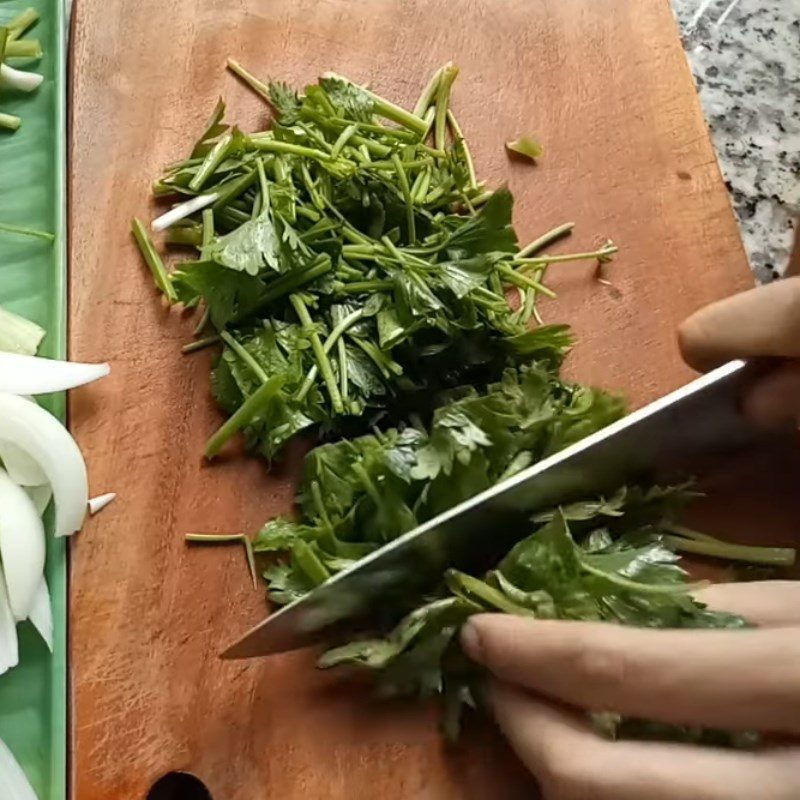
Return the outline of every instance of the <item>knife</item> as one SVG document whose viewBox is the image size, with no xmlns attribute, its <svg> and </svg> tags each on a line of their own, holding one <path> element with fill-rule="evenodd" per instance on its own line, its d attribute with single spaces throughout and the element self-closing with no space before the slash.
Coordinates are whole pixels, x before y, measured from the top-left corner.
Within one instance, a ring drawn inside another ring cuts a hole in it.
<svg viewBox="0 0 800 800">
<path fill-rule="evenodd" d="M 627 482 L 685 480 L 705 457 L 717 457 L 752 442 L 758 434 L 738 412 L 738 396 L 751 366 L 734 360 L 435 517 L 389 543 L 334 576 L 308 594 L 271 615 L 222 653 L 222 657 L 232 659 L 255 657 L 299 648 L 325 640 L 344 623 L 373 616 L 434 587 L 448 567 L 485 569 L 500 558 L 526 533 L 530 513 L 581 498 L 610 492 Z"/>
</svg>

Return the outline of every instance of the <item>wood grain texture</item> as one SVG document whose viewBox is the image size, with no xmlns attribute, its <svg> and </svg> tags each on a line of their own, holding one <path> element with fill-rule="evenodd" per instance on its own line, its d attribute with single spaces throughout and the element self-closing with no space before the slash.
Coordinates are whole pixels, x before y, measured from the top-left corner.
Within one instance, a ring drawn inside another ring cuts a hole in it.
<svg viewBox="0 0 800 800">
<path fill-rule="evenodd" d="M 71 424 L 88 460 L 93 492 L 118 491 L 118 501 L 89 523 L 73 545 L 71 583 L 72 797 L 81 800 L 142 799 L 153 781 L 168 769 L 191 769 L 208 783 L 216 800 L 323 798 L 447 800 L 451 798 L 530 797 L 530 782 L 487 725 L 474 726 L 456 752 L 446 753 L 439 741 L 431 710 L 370 704 L 363 688 L 342 689 L 333 675 L 312 671 L 312 654 L 298 653 L 250 663 L 222 663 L 215 658 L 221 646 L 264 614 L 263 595 L 249 587 L 240 550 L 188 549 L 181 539 L 188 530 L 247 531 L 290 507 L 299 451 L 283 471 L 270 475 L 257 460 L 229 459 L 208 468 L 201 460 L 202 443 L 221 418 L 208 397 L 209 353 L 182 358 L 178 347 L 190 337 L 191 321 L 161 306 L 127 232 L 131 215 L 150 216 L 149 183 L 163 164 L 185 153 L 220 93 L 227 97 L 230 119 L 263 126 L 268 115 L 259 102 L 222 69 L 231 55 L 259 74 L 302 84 L 331 68 L 368 83 L 390 98 L 410 105 L 433 68 L 452 58 L 462 69 L 453 100 L 482 175 L 495 185 L 507 181 L 517 197 L 516 220 L 520 236 L 531 238 L 568 219 L 578 223 L 570 248 L 584 249 L 610 235 L 622 253 L 606 270 L 611 287 L 594 282 L 590 265 L 568 264 L 552 271 L 559 298 L 543 311 L 549 320 L 572 322 L 581 342 L 568 363 L 572 376 L 623 392 L 638 406 L 689 379 L 673 338 L 677 323 L 702 304 L 751 285 L 750 276 L 667 0 L 261 0 L 140 0 L 128 3 L 78 0 L 73 41 L 71 357 L 112 362 L 111 378 L 71 396 Z M 507 160 L 502 142 L 530 131 L 542 139 L 547 153 L 537 166 Z"/>
</svg>

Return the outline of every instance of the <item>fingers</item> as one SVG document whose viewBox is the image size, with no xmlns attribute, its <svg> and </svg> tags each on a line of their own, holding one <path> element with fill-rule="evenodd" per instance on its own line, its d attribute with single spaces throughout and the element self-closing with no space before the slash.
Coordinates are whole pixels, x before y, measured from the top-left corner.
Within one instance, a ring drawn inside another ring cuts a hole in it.
<svg viewBox="0 0 800 800">
<path fill-rule="evenodd" d="M 800 796 L 800 751 L 787 749 L 756 753 L 727 751 L 681 745 L 637 742 L 610 742 L 595 735 L 582 716 L 533 696 L 520 689 L 494 681 L 490 688 L 489 697 L 497 722 L 519 757 L 539 780 L 546 800 L 726 800 L 788 800 Z"/>
<path fill-rule="evenodd" d="M 534 620 L 502 614 L 475 615 L 464 627 L 461 640 L 467 653 L 502 680 L 522 686 L 550 698 L 592 711 L 611 711 L 630 716 L 676 724 L 709 726 L 734 730 L 754 729 L 782 733 L 800 733 L 800 628 L 719 631 L 699 630 L 655 630 L 628 628 L 614 624 Z"/>
<path fill-rule="evenodd" d="M 678 333 L 680 347 L 684 358 L 689 365 L 703 372 L 734 358 L 768 357 L 800 357 L 800 277 L 793 277 L 751 290 L 712 304 L 695 313 L 682 324 Z"/>
<path fill-rule="evenodd" d="M 790 424 L 800 425 L 800 359 L 786 363 L 761 377 L 745 394 L 743 408 L 745 415 L 758 425 L 765 427 L 774 427 Z"/>
<path fill-rule="evenodd" d="M 775 581 L 720 584 L 713 585 L 696 593 L 695 597 L 711 609 L 736 614 L 759 626 L 777 627 L 795 625 L 800 627 L 800 581 Z"/>
</svg>

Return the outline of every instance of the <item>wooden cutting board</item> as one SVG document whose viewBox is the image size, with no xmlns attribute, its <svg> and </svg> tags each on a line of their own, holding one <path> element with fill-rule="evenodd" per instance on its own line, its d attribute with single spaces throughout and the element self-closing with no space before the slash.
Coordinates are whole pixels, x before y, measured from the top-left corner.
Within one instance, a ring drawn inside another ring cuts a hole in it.
<svg viewBox="0 0 800 800">
<path fill-rule="evenodd" d="M 495 186 L 507 181 L 517 197 L 516 224 L 525 240 L 569 219 L 578 223 L 568 249 L 584 250 L 611 236 L 622 250 L 606 271 L 610 286 L 594 281 L 592 264 L 572 263 L 551 271 L 560 298 L 545 307 L 547 320 L 572 322 L 580 342 L 568 364 L 572 376 L 625 393 L 636 407 L 690 379 L 676 348 L 674 328 L 693 309 L 750 285 L 751 278 L 667 0 L 227 0 L 78 0 L 74 17 L 71 194 L 71 358 L 112 362 L 111 378 L 71 396 L 71 426 L 87 456 L 93 492 L 117 491 L 120 497 L 73 541 L 71 578 L 72 797 L 80 800 L 143 799 L 152 783 L 168 770 L 190 770 L 204 779 L 216 800 L 321 798 L 367 800 L 530 797 L 530 783 L 487 722 L 472 725 L 460 747 L 448 752 L 439 741 L 433 709 L 373 704 L 363 687 L 342 687 L 334 674 L 314 672 L 311 652 L 240 663 L 219 662 L 217 652 L 266 612 L 263 594 L 249 586 L 240 549 L 189 549 L 182 542 L 186 531 L 254 531 L 270 516 L 290 509 L 300 452 L 273 475 L 256 459 L 230 458 L 208 467 L 201 459 L 203 441 L 221 419 L 208 394 L 209 352 L 182 357 L 179 346 L 189 339 L 193 321 L 162 306 L 128 234 L 132 215 L 152 216 L 148 186 L 163 164 L 184 155 L 220 94 L 229 101 L 229 117 L 246 125 L 265 125 L 268 112 L 224 70 L 225 57 L 234 56 L 257 74 L 300 85 L 333 68 L 401 103 L 411 104 L 432 70 L 451 58 L 462 68 L 453 100 L 482 176 Z M 546 148 L 537 166 L 507 160 L 503 142 L 533 132 Z"/>
</svg>

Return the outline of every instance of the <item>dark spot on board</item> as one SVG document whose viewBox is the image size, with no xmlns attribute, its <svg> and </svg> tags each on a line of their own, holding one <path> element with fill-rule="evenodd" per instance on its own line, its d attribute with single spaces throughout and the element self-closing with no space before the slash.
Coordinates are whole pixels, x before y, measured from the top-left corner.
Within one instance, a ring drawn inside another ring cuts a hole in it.
<svg viewBox="0 0 800 800">
<path fill-rule="evenodd" d="M 154 784 L 146 796 L 146 800 L 213 800 L 211 793 L 200 779 L 188 772 L 174 771 L 164 775 Z"/>
<path fill-rule="evenodd" d="M 688 172 L 683 170 L 680 170 L 676 172 L 677 177 L 681 180 L 691 180 L 692 175 Z"/>
</svg>

